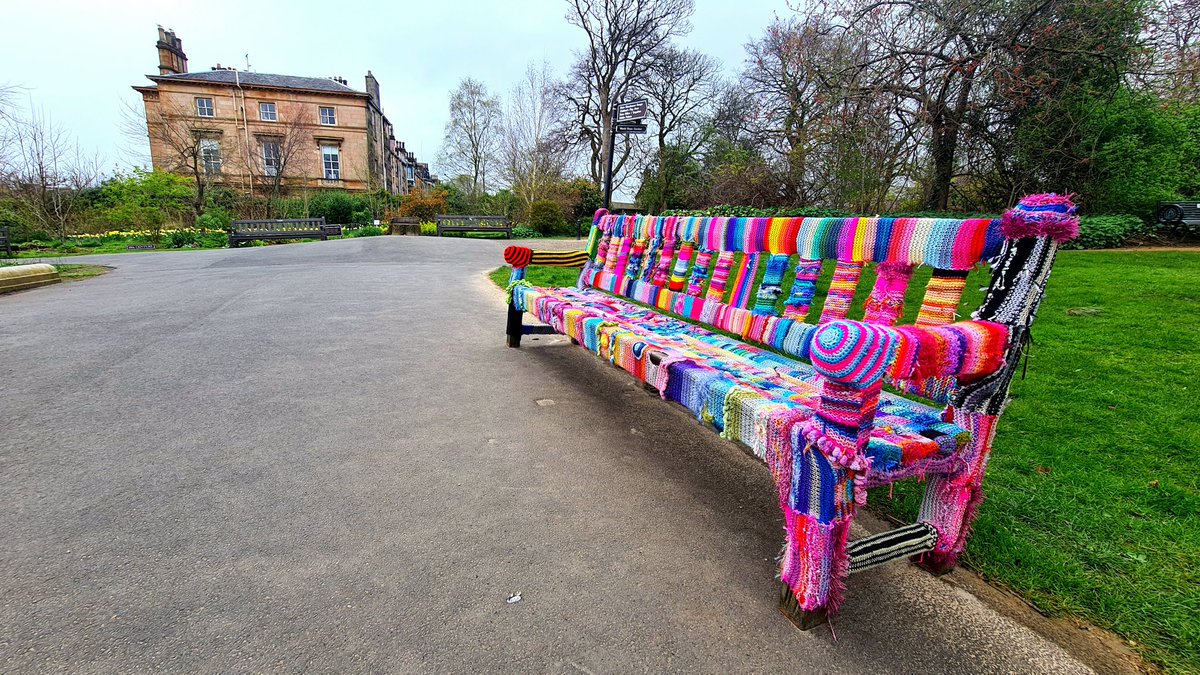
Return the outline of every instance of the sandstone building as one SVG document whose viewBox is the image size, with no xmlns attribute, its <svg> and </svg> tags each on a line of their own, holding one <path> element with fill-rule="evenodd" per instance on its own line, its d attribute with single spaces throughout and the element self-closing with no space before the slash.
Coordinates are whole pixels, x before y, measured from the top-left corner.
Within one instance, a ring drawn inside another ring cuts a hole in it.
<svg viewBox="0 0 1200 675">
<path fill-rule="evenodd" d="M 365 78 L 365 91 L 354 90 L 341 78 L 302 77 L 243 71 L 217 66 L 208 71 L 190 72 L 180 37 L 160 27 L 158 33 L 159 74 L 147 76 L 154 84 L 132 87 L 143 96 L 153 167 L 195 177 L 197 181 L 237 189 L 250 194 L 281 194 L 301 188 L 363 191 L 380 189 L 404 195 L 415 187 L 437 182 L 424 165 L 395 138 L 393 126 L 382 111 L 379 83 L 369 70 Z"/>
</svg>

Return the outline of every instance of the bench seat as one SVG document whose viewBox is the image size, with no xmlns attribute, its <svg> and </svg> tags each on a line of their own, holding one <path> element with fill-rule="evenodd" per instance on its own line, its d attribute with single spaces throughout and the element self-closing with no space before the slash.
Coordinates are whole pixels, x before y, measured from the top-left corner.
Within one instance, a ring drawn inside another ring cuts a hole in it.
<svg viewBox="0 0 1200 675">
<path fill-rule="evenodd" d="M 514 290 L 514 300 L 542 321 L 599 356 L 606 358 L 655 388 L 666 398 L 680 403 L 733 440 L 740 441 L 762 456 L 766 442 L 755 431 L 765 429 L 770 417 L 790 410 L 807 419 L 819 403 L 820 381 L 810 365 L 592 289 L 519 287 Z M 970 445 L 970 432 L 943 419 L 944 410 L 885 392 L 880 400 L 866 454 L 872 459 L 867 485 L 893 482 L 896 472 L 921 470 L 936 472 L 952 468 L 959 450 Z M 710 393 L 738 386 L 754 395 L 730 399 Z M 732 426 L 725 417 L 733 412 L 743 422 Z M 726 400 L 730 403 L 710 409 L 707 402 Z"/>
</svg>

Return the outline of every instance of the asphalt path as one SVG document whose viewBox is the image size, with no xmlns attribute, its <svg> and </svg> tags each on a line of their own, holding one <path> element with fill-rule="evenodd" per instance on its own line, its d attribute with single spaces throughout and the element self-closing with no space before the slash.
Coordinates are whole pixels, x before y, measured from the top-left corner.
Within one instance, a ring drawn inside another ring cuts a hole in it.
<svg viewBox="0 0 1200 675">
<path fill-rule="evenodd" d="M 1087 669 L 1056 646 L 965 592 L 904 563 L 851 577 L 843 611 L 831 625 L 800 633 L 777 613 L 774 574 L 784 530 L 766 467 L 676 407 L 648 394 L 629 376 L 558 337 L 527 338 L 522 350 L 505 349 L 503 296 L 483 274 L 499 264 L 501 242 L 408 237 L 378 237 L 232 250 L 127 254 L 79 260 L 116 266 L 103 277 L 0 297 L 0 672 L 470 672 L 789 671 L 810 672 L 1081 672 Z"/>
</svg>

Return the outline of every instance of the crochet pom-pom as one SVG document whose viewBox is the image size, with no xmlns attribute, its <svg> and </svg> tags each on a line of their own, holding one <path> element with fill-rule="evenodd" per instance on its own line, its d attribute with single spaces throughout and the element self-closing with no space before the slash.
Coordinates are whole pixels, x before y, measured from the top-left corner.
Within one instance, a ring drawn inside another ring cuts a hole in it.
<svg viewBox="0 0 1200 675">
<path fill-rule="evenodd" d="M 522 268 L 526 267 L 530 264 L 532 257 L 532 250 L 526 247 L 518 246 L 509 246 L 504 251 L 503 255 L 504 261 L 514 268 Z"/>
<path fill-rule="evenodd" d="M 1013 208 L 1005 212 L 1001 219 L 1001 229 L 1004 236 L 1010 239 L 1043 236 L 1048 236 L 1060 243 L 1073 239 L 1079 235 L 1079 218 L 1076 214 L 1077 208 L 1069 195 L 1060 195 L 1053 193 L 1046 193 L 1026 196 Z"/>
<path fill-rule="evenodd" d="M 824 325 L 816 332 L 811 346 L 810 357 L 814 367 L 819 373 L 835 381 L 849 383 L 858 388 L 870 386 L 882 378 L 887 365 L 891 362 L 895 347 L 895 341 L 891 334 L 881 326 L 851 321 L 834 321 Z"/>
</svg>

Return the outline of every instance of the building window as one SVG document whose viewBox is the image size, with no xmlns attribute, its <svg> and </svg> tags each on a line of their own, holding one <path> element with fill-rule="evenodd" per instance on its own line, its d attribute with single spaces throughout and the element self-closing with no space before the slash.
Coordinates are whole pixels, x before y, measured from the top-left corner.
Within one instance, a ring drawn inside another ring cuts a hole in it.
<svg viewBox="0 0 1200 675">
<path fill-rule="evenodd" d="M 215 174 L 221 172 L 221 157 L 219 141 L 215 139 L 205 138 L 199 141 L 201 159 L 203 163 L 203 167 L 206 174 Z"/>
<path fill-rule="evenodd" d="M 276 105 L 275 103 L 261 102 L 259 104 L 259 112 L 260 120 L 265 121 L 277 121 Z"/>
<path fill-rule="evenodd" d="M 340 180 L 340 151 L 338 146 L 328 145 L 322 145 L 321 149 L 325 180 Z"/>
<path fill-rule="evenodd" d="M 214 111 L 213 100 L 212 98 L 201 98 L 199 97 L 195 99 L 197 116 L 202 117 L 215 117 Z"/>
<path fill-rule="evenodd" d="M 336 125 L 336 111 L 334 107 L 322 107 L 319 108 L 320 118 L 320 124 L 325 125 Z"/>
<path fill-rule="evenodd" d="M 262 141 L 262 155 L 265 175 L 269 177 L 274 177 L 278 176 L 281 169 L 281 150 L 279 141 Z"/>
</svg>

